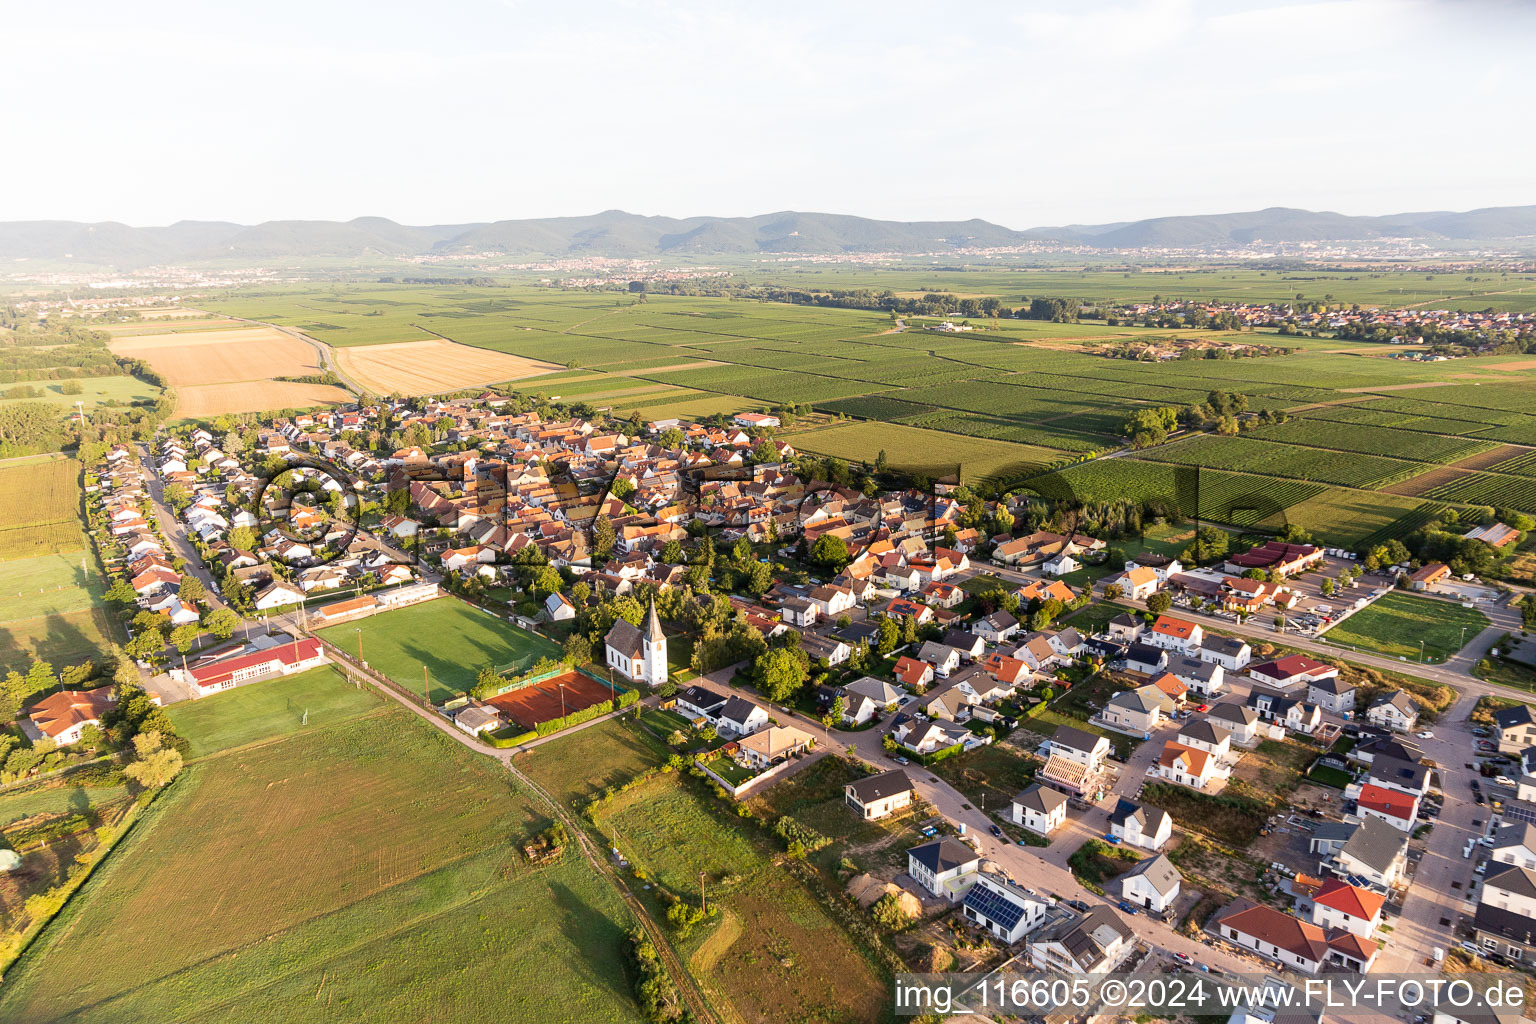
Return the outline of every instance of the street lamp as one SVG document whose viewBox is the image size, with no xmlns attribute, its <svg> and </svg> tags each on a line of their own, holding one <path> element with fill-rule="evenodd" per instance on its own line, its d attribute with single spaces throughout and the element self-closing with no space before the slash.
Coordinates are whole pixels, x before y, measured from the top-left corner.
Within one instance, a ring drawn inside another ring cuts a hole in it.
<svg viewBox="0 0 1536 1024">
<path fill-rule="evenodd" d="M 1421 665 L 1424 661 L 1425 653 L 1424 646 L 1425 648 L 1425 640 L 1421 637 L 1421 658 L 1420 656 Z"/>
</svg>

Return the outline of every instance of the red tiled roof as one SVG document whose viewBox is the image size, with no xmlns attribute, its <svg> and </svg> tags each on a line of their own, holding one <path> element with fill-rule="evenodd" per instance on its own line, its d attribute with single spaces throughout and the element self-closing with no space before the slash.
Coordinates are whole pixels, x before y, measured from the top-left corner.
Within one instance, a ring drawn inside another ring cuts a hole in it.
<svg viewBox="0 0 1536 1024">
<path fill-rule="evenodd" d="M 1362 787 L 1358 800 L 1359 807 L 1378 811 L 1402 820 L 1411 820 L 1416 812 L 1417 798 L 1405 793 L 1368 783 Z"/>
<path fill-rule="evenodd" d="M 1369 921 L 1373 919 L 1383 906 L 1385 896 L 1353 886 L 1336 878 L 1330 878 L 1324 882 L 1321 888 L 1313 897 L 1314 902 L 1340 911 L 1354 917 Z"/>
<path fill-rule="evenodd" d="M 1166 616 L 1160 616 L 1153 625 L 1153 632 L 1189 640 L 1197 626 L 1193 623 Z"/>
</svg>

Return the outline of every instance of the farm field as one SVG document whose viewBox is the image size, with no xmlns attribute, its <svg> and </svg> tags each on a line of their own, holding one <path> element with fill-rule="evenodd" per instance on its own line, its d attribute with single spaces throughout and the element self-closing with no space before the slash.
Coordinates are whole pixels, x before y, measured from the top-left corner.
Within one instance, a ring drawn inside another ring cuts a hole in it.
<svg viewBox="0 0 1536 1024">
<path fill-rule="evenodd" d="M 447 596 L 319 631 L 321 636 L 350 654 L 356 652 L 358 630 L 362 638 L 362 655 L 371 667 L 391 677 L 403 688 L 420 693 L 423 685 L 422 670 L 425 665 L 429 680 L 429 699 L 438 704 L 469 691 L 475 684 L 478 670 L 488 664 L 503 671 L 526 670 L 541 656 L 560 657 L 559 645 Z"/>
<path fill-rule="evenodd" d="M 728 1001 L 747 1024 L 776 1024 L 788 1020 L 854 1021 L 876 1019 L 888 1004 L 886 983 L 802 885 L 765 856 L 737 824 L 723 820 L 675 775 L 664 775 L 616 797 L 598 812 L 598 828 L 617 835 L 620 849 L 658 885 L 690 902 L 696 900 L 701 871 L 710 890 L 710 902 L 721 909 L 719 919 L 698 926 L 692 936 L 676 944 L 695 978 L 710 997 Z"/>
<path fill-rule="evenodd" d="M 337 351 L 336 360 L 342 372 L 374 393 L 412 395 L 434 393 L 521 379 L 559 369 L 562 365 L 461 345 L 441 338 L 343 349 Z"/>
<path fill-rule="evenodd" d="M 208 419 L 227 413 L 268 412 L 281 409 L 304 409 L 345 404 L 353 397 L 343 389 L 335 386 L 277 381 L 251 381 L 236 383 L 223 383 L 180 388 L 176 390 L 177 399 L 176 416 L 183 419 Z"/>
<path fill-rule="evenodd" d="M 414 1020 L 495 1021 L 536 1018 L 563 1024 L 639 1020 L 621 965 L 622 931 L 629 918 L 612 887 L 574 853 L 547 867 L 532 869 L 509 839 L 529 834 L 544 821 L 501 770 L 397 708 L 307 731 L 227 757 L 216 757 L 189 766 L 10 974 L 0 1000 L 3 1019 L 37 1021 L 199 1020 L 283 1024 L 293 1021 Z M 463 978 L 497 978 L 495 998 Z"/>
<path fill-rule="evenodd" d="M 179 735 L 190 741 L 189 757 L 200 758 L 219 751 L 302 731 L 324 728 L 363 715 L 383 710 L 388 706 L 371 686 L 355 686 L 333 667 L 324 666 L 296 674 L 247 685 L 196 700 L 171 704 L 165 711 Z"/>
<path fill-rule="evenodd" d="M 80 523 L 79 464 L 69 459 L 44 456 L 0 463 L 0 561 L 61 551 L 69 551 L 84 547 L 84 538 Z"/>
<path fill-rule="evenodd" d="M 281 376 L 300 376 L 321 372 L 314 347 L 275 329 L 260 327 L 243 327 L 237 329 L 141 335 L 115 338 L 109 346 L 115 355 L 145 360 L 173 387 L 272 379 Z"/>
<path fill-rule="evenodd" d="M 1240 336 L 1290 348 L 1292 354 L 1267 358 L 1175 360 L 1153 364 L 1107 357 L 1084 345 L 1193 336 L 1191 331 L 1001 319 L 959 336 L 924 330 L 925 318 L 909 317 L 903 332 L 882 312 L 716 297 L 566 291 L 513 284 L 504 287 L 326 286 L 210 302 L 215 311 L 294 327 L 337 347 L 344 362 L 428 334 L 510 357 L 572 368 L 523 382 L 522 391 L 580 401 L 648 419 L 703 416 L 789 402 L 855 418 L 856 422 L 784 433 L 799 449 L 849 459 L 871 459 L 880 450 L 915 463 L 964 464 L 971 480 L 1014 466 L 1042 466 L 1118 448 L 1126 416 L 1149 405 L 1184 408 L 1219 390 L 1247 395 L 1249 410 L 1296 410 L 1292 419 L 1231 438 L 1203 434 L 1134 455 L 1137 463 L 1174 463 L 1224 471 L 1225 494 L 1201 501 L 1205 515 L 1230 509 L 1234 525 L 1272 526 L 1277 512 L 1330 492 L 1330 501 L 1347 504 L 1341 490 L 1395 492 L 1393 496 L 1536 509 L 1535 478 L 1517 450 L 1495 456 L 1504 444 L 1536 444 L 1536 417 L 1526 412 L 1536 357 L 1426 363 L 1386 358 L 1382 345 L 1252 332 Z M 1061 287 L 1122 300 L 1139 291 L 1218 298 L 1294 297 L 1320 288 L 1364 302 L 1453 302 L 1491 296 L 1517 277 L 1468 282 L 1463 277 L 1262 273 L 1221 269 L 1136 274 L 997 270 L 959 274 L 899 266 L 878 272 L 816 267 L 790 269 L 796 288 L 846 287 L 855 280 L 999 296 L 1011 304 Z M 1375 501 L 1367 522 L 1329 514 L 1321 501 L 1307 507 L 1321 541 L 1342 544 L 1387 526 L 1394 499 Z M 1121 497 L 1152 480 L 1150 472 L 1116 459 L 1113 468 L 1073 467 L 1074 479 L 1102 483 L 1106 498 Z M 1460 463 L 1470 474 L 1431 479 L 1431 470 Z M 1245 505 L 1253 491 L 1268 492 L 1264 512 Z M 1536 306 L 1536 295 L 1515 291 L 1507 304 Z M 742 276 L 773 281 L 761 267 L 743 265 Z"/>
<path fill-rule="evenodd" d="M 1488 624 L 1487 616 L 1475 609 L 1466 609 L 1453 602 L 1392 592 L 1333 627 L 1324 635 L 1331 643 L 1349 645 L 1391 656 L 1418 660 L 1422 642 L 1425 658 L 1443 660 L 1453 655 Z"/>
</svg>

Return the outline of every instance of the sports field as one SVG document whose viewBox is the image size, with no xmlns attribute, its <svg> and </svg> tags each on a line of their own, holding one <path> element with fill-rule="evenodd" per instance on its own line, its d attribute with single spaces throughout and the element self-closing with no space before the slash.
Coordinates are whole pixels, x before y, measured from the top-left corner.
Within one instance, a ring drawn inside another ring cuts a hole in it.
<svg viewBox="0 0 1536 1024">
<path fill-rule="evenodd" d="M 388 705 L 372 686 L 356 686 L 333 667 L 325 666 L 292 675 L 250 684 L 192 701 L 171 704 L 165 711 L 179 734 L 190 742 L 189 757 L 198 758 L 215 752 L 309 729 L 325 728 L 361 715 L 384 710 Z"/>
<path fill-rule="evenodd" d="M 444 597 L 319 631 L 321 636 L 350 654 L 356 653 L 359 629 L 362 637 L 362 656 L 373 668 L 386 674 L 407 689 L 421 693 L 425 665 L 429 697 L 436 704 L 470 691 L 480 668 L 488 664 L 504 671 L 525 670 L 542 656 L 560 657 L 559 645 L 452 598 Z"/>
<path fill-rule="evenodd" d="M 1326 633 L 1326 639 L 1337 644 L 1345 644 L 1415 661 L 1420 657 L 1422 640 L 1424 657 L 1433 660 L 1445 660 L 1474 638 L 1488 623 L 1487 616 L 1475 609 L 1466 609 L 1453 602 L 1393 592 L 1385 595 L 1370 606 L 1352 615 Z"/>
<path fill-rule="evenodd" d="M 453 1021 L 473 1024 L 535 1019 L 562 1024 L 639 1020 L 622 965 L 622 935 L 629 918 L 612 886 L 575 853 L 538 870 L 527 865 L 515 841 L 543 827 L 544 820 L 492 760 L 475 756 L 404 709 L 389 707 L 380 713 L 303 729 L 279 740 L 189 765 L 8 976 L 0 998 L 0 1019 L 31 1022 L 210 1021 L 281 1024 L 297 1021 Z"/>
<path fill-rule="evenodd" d="M 462 345 L 442 338 L 342 349 L 335 354 L 341 371 L 374 393 L 414 395 L 448 391 L 537 376 L 542 373 L 564 369 L 562 365 Z"/>
<path fill-rule="evenodd" d="M 540 723 L 564 716 L 612 699 L 616 692 L 606 684 L 578 671 L 573 670 L 547 680 L 519 688 L 489 699 L 487 703 L 496 707 L 515 723 L 525 729 L 531 729 Z"/>
</svg>

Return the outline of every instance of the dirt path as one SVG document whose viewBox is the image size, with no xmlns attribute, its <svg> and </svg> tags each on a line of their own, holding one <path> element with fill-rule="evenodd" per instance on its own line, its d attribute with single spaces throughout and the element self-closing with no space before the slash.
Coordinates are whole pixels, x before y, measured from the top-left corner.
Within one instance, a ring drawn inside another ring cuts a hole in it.
<svg viewBox="0 0 1536 1024">
<path fill-rule="evenodd" d="M 1446 386 L 1452 386 L 1451 381 L 1430 381 L 1412 383 L 1354 388 L 1338 389 L 1343 393 L 1368 393 L 1413 390 Z"/>
</svg>

